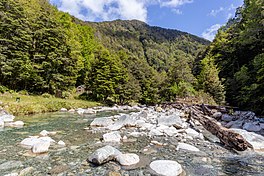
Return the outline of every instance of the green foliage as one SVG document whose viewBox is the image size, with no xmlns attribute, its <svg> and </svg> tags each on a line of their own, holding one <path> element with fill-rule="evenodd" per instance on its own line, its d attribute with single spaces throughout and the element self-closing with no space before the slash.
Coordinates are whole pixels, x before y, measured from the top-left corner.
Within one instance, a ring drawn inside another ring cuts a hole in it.
<svg viewBox="0 0 264 176">
<path fill-rule="evenodd" d="M 216 103 L 221 104 L 223 104 L 225 100 L 225 94 L 224 87 L 219 79 L 219 75 L 218 77 L 219 72 L 214 63 L 214 58 L 212 58 L 212 57 L 208 55 L 201 61 L 202 65 L 202 69 L 200 73 L 199 78 L 200 85 L 202 89 L 204 92 L 208 92 L 214 99 Z"/>
<path fill-rule="evenodd" d="M 219 76 L 225 80 L 224 84 L 226 88 L 226 99 L 231 105 L 240 107 L 244 109 L 253 110 L 260 114 L 264 114 L 263 106 L 264 102 L 263 100 L 264 95 L 263 78 L 264 73 L 263 70 L 263 64 L 264 28 L 264 9 L 263 11 L 264 2 L 260 0 L 244 0 L 244 4 L 242 7 L 237 9 L 236 16 L 235 18 L 229 20 L 229 22 L 219 30 L 215 39 L 209 46 L 204 54 L 212 57 L 214 61 L 219 67 Z"/>
</svg>

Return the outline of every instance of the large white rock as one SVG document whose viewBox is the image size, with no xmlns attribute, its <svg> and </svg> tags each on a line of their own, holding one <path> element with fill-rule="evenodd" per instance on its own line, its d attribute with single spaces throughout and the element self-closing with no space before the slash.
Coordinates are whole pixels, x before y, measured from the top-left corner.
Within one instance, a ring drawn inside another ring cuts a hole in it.
<svg viewBox="0 0 264 176">
<path fill-rule="evenodd" d="M 113 120 L 107 117 L 104 117 L 100 118 L 95 118 L 93 121 L 90 125 L 91 126 L 102 127 L 106 127 L 113 124 Z"/>
<path fill-rule="evenodd" d="M 236 129 L 232 128 L 231 130 L 241 135 L 242 135 L 243 138 L 252 145 L 254 150 L 259 151 L 264 151 L 264 137 L 253 132 L 249 132 L 245 130 L 240 129 Z"/>
<path fill-rule="evenodd" d="M 148 135 L 151 136 L 160 136 L 164 135 L 164 133 L 155 128 L 153 129 L 151 129 Z"/>
<path fill-rule="evenodd" d="M 61 107 L 60 112 L 66 112 L 69 111 L 65 108 L 62 108 Z"/>
<path fill-rule="evenodd" d="M 196 152 L 200 151 L 197 147 L 184 143 L 178 143 L 178 145 L 176 149 L 177 150 L 181 150 L 179 149 L 192 151 Z"/>
<path fill-rule="evenodd" d="M 195 138 L 199 138 L 200 137 L 200 133 L 199 133 L 196 131 L 190 128 L 186 129 L 185 131 L 187 134 L 188 135 Z"/>
<path fill-rule="evenodd" d="M 157 160 L 150 163 L 150 168 L 158 174 L 162 175 L 163 176 L 176 176 L 180 175 L 183 171 L 182 167 L 178 162 L 169 160 Z"/>
<path fill-rule="evenodd" d="M 44 141 L 40 140 L 38 143 L 34 144 L 32 148 L 32 152 L 38 154 L 48 152 L 48 150 L 50 146 L 50 142 L 48 141 Z"/>
<path fill-rule="evenodd" d="M 60 140 L 58 143 L 58 145 L 63 146 L 67 145 L 64 143 L 66 142 L 64 142 Z"/>
<path fill-rule="evenodd" d="M 126 166 L 137 164 L 140 160 L 139 156 L 135 154 L 131 153 L 127 154 L 121 154 L 116 157 L 116 159 L 121 165 Z"/>
<path fill-rule="evenodd" d="M 181 116 L 172 115 L 170 116 L 165 116 L 158 118 L 158 125 L 175 126 L 173 127 L 180 128 L 184 128 L 185 126 L 183 122 L 180 117 Z"/>
<path fill-rule="evenodd" d="M 169 136 L 171 137 L 176 135 L 178 132 L 176 128 L 174 127 L 169 127 L 169 128 L 164 130 L 164 133 Z"/>
<path fill-rule="evenodd" d="M 12 122 L 14 121 L 15 117 L 15 116 L 8 114 L 3 114 L 5 115 L 1 115 L 0 118 L 2 118 L 5 123 Z"/>
<path fill-rule="evenodd" d="M 119 132 L 118 131 L 114 131 L 114 132 L 107 133 L 103 135 L 103 140 L 106 142 L 120 142 L 122 138 Z"/>
<path fill-rule="evenodd" d="M 21 147 L 24 147 L 30 149 L 36 144 L 40 143 L 44 142 L 42 143 L 48 142 L 49 144 L 54 143 L 56 142 L 51 138 L 49 137 L 40 137 L 40 138 L 37 136 L 33 137 L 26 138 L 19 143 L 23 146 Z"/>
<path fill-rule="evenodd" d="M 38 143 L 39 141 L 38 137 L 28 137 L 30 138 L 26 138 L 20 142 L 21 145 L 26 148 L 31 149 L 32 148 L 34 144 Z"/>
<path fill-rule="evenodd" d="M 121 154 L 121 152 L 115 148 L 111 146 L 107 145 L 109 146 L 106 146 L 102 148 L 98 149 L 93 153 L 89 156 L 88 160 L 93 163 L 99 165 L 109 161 L 112 160 L 116 159 L 117 156 Z"/>
</svg>

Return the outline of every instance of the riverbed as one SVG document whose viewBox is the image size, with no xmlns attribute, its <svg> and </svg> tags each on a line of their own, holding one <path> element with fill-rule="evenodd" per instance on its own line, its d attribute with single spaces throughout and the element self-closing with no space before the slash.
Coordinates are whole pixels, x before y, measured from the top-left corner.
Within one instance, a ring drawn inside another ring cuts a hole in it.
<svg viewBox="0 0 264 176">
<path fill-rule="evenodd" d="M 118 110 L 110 112 L 101 112 L 91 115 L 81 115 L 65 112 L 51 113 L 29 116 L 24 116 L 16 117 L 16 120 L 24 120 L 25 126 L 21 128 L 5 128 L 0 131 L 0 176 L 12 173 L 19 173 L 25 169 L 29 169 L 28 175 L 40 176 L 43 175 L 94 175 L 98 176 L 107 175 L 121 175 L 132 176 L 154 175 L 149 166 L 150 162 L 156 160 L 174 160 L 181 164 L 184 170 L 183 175 L 201 175 L 216 176 L 235 175 L 239 176 L 244 175 L 264 176 L 264 155 L 250 151 L 239 153 L 227 149 L 219 143 L 215 143 L 205 139 L 192 139 L 184 141 L 200 149 L 200 151 L 196 152 L 181 150 L 176 150 L 177 143 L 179 142 L 179 138 L 169 137 L 150 137 L 145 136 L 135 137 L 128 137 L 127 141 L 111 145 L 125 153 L 137 153 L 140 157 L 140 161 L 137 165 L 126 167 L 121 166 L 117 163 L 112 161 L 100 166 L 96 166 L 86 161 L 89 155 L 97 149 L 106 145 L 101 139 L 105 131 L 96 130 L 87 130 L 90 124 L 94 118 L 112 116 L 118 114 Z M 19 145 L 21 141 L 29 136 L 39 135 L 42 130 L 53 131 L 57 133 L 50 137 L 57 142 L 61 140 L 65 142 L 66 146 L 52 145 L 47 153 L 39 155 L 34 154 Z M 122 135 L 127 135 L 136 129 L 131 128 L 121 131 Z M 155 144 L 150 141 L 159 141 Z M 125 114 L 130 112 L 121 112 Z"/>
</svg>

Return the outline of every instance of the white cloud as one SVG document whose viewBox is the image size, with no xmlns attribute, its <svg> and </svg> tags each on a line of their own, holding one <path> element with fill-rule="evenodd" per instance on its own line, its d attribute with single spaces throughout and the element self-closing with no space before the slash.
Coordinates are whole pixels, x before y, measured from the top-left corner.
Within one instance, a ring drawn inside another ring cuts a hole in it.
<svg viewBox="0 0 264 176">
<path fill-rule="evenodd" d="M 127 20 L 134 19 L 140 20 L 146 22 L 147 20 L 147 7 L 151 5 L 159 5 L 163 7 L 173 8 L 173 12 L 177 14 L 183 14 L 180 10 L 175 8 L 187 3 L 192 3 L 194 0 L 50 0 L 54 3 L 55 1 L 59 2 L 58 8 L 63 11 L 67 12 L 76 17 L 86 21 L 105 20 L 123 19 Z"/>
<path fill-rule="evenodd" d="M 194 1 L 192 0 L 161 0 L 159 1 L 161 5 L 162 6 L 173 7 L 177 7 L 187 3 L 191 3 Z"/>
<path fill-rule="evenodd" d="M 223 25 L 219 24 L 216 24 L 214 25 L 213 25 L 209 28 L 205 30 L 202 34 L 202 37 L 208 40 L 212 41 L 214 38 L 216 34 L 218 29 Z"/>
<path fill-rule="evenodd" d="M 172 12 L 178 15 L 184 14 L 183 13 L 181 10 L 177 9 L 173 9 Z"/>
<path fill-rule="evenodd" d="M 220 9 L 214 10 L 210 10 L 212 11 L 208 14 L 212 16 L 217 16 L 220 12 L 224 11 L 224 8 L 222 7 L 218 8 Z"/>
<path fill-rule="evenodd" d="M 232 18 L 234 14 L 237 7 L 233 4 L 229 5 L 231 6 L 225 7 L 220 7 L 219 9 L 213 10 L 215 9 L 211 10 L 211 11 L 208 15 L 216 17 L 216 16 L 220 14 L 224 16 L 225 16 L 226 19 L 228 19 Z"/>
</svg>

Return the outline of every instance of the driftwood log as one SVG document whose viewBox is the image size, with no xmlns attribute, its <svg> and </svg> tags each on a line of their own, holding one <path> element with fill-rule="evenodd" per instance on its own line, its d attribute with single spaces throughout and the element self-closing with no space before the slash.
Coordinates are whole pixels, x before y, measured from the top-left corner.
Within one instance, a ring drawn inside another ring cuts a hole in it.
<svg viewBox="0 0 264 176">
<path fill-rule="evenodd" d="M 183 103 L 179 103 L 175 102 L 177 103 L 170 103 L 169 105 L 165 105 L 165 107 L 168 106 L 175 108 L 184 110 L 188 109 L 189 117 L 187 118 L 192 119 L 194 119 L 200 122 L 203 126 L 206 129 L 214 135 L 218 137 L 223 144 L 227 147 L 238 151 L 243 151 L 249 148 L 253 148 L 251 144 L 246 141 L 241 135 L 230 130 L 224 127 L 212 117 L 213 114 L 211 110 L 212 107 L 215 108 L 215 106 L 201 105 L 187 105 Z"/>
</svg>

